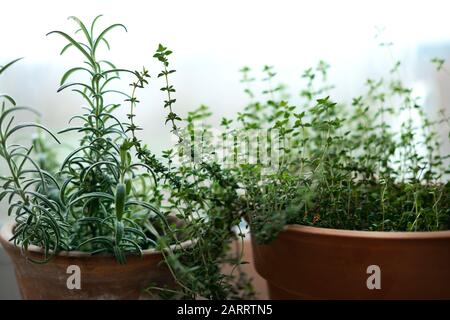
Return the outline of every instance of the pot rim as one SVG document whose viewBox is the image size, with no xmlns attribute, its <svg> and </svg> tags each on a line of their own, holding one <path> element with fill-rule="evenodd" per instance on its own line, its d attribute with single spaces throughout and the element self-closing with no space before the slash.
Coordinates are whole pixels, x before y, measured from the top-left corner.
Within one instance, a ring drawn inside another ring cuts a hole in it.
<svg viewBox="0 0 450 320">
<path fill-rule="evenodd" d="M 16 224 L 15 222 L 6 222 L 0 229 L 0 243 L 5 244 L 16 249 L 21 250 L 21 247 L 14 244 L 10 240 L 13 236 L 13 230 Z M 90 253 L 81 251 L 61 251 L 55 256 L 61 256 L 73 258 L 80 258 L 109 257 L 113 257 L 113 255 L 109 253 L 102 253 L 94 255 Z M 183 249 L 191 246 L 195 242 L 191 240 L 187 240 L 179 244 L 174 244 L 170 246 L 170 250 Z M 154 249 L 146 249 L 142 251 L 142 256 L 160 255 L 162 251 Z M 29 245 L 27 251 L 34 253 L 43 253 L 43 248 L 35 245 Z"/>
<path fill-rule="evenodd" d="M 321 236 L 330 236 L 348 238 L 375 239 L 403 239 L 407 240 L 434 239 L 439 239 L 450 238 L 450 230 L 436 231 L 365 231 L 355 230 L 337 229 L 307 226 L 296 224 L 292 224 L 284 226 L 282 233 L 289 234 L 307 234 Z"/>
</svg>

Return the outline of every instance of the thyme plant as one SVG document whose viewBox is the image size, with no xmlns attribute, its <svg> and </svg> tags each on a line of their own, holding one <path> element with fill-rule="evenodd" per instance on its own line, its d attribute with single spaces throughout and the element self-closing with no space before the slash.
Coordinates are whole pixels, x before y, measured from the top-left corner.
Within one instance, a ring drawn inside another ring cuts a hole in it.
<svg viewBox="0 0 450 320">
<path fill-rule="evenodd" d="M 450 228 L 450 208 L 449 155 L 443 153 L 441 142 L 449 137 L 440 137 L 436 127 L 449 124 L 449 119 L 444 110 L 440 110 L 435 120 L 411 89 L 405 86 L 399 75 L 400 62 L 395 62 L 387 77 L 367 80 L 365 92 L 354 98 L 350 106 L 334 101 L 330 96 L 333 86 L 328 83 L 327 76 L 329 65 L 321 60 L 316 67 L 305 70 L 301 78 L 307 83 L 300 91 L 295 103 L 288 96 L 283 85 L 276 85 L 276 72 L 272 66 L 264 66 L 262 82 L 266 88 L 259 94 L 252 89 L 256 81 L 248 66 L 241 69 L 244 91 L 251 101 L 235 118 L 222 120 L 222 139 L 230 142 L 227 149 L 222 141 L 210 137 L 214 135 L 211 129 L 204 127 L 210 134 L 203 134 L 208 143 L 213 145 L 211 150 L 224 150 L 223 170 L 231 173 L 237 183 L 239 200 L 236 208 L 250 223 L 252 232 L 258 243 L 271 243 L 286 224 L 296 224 L 337 229 L 383 231 L 431 231 L 446 230 Z M 445 69 L 443 60 L 435 58 L 433 62 L 438 70 Z M 395 119 L 399 127 L 393 126 L 389 119 Z"/>
<path fill-rule="evenodd" d="M 276 138 L 279 146 L 276 165 L 264 163 L 244 164 L 237 167 L 235 173 L 240 181 L 246 210 L 254 235 L 259 243 L 271 242 L 286 224 L 298 224 L 338 229 L 384 231 L 429 231 L 446 230 L 450 228 L 450 184 L 448 180 L 448 155 L 444 154 L 441 145 L 442 138 L 437 134 L 437 126 L 449 123 L 443 109 L 436 120 L 426 113 L 418 97 L 414 97 L 412 90 L 404 85 L 399 76 L 400 61 L 395 63 L 387 78 L 367 80 L 365 93 L 353 99 L 351 106 L 347 107 L 332 100 L 328 91 L 333 87 L 326 83 L 328 65 L 321 61 L 317 67 L 306 70 L 302 77 L 307 81 L 306 87 L 300 91 L 301 102 L 296 105 L 282 98 L 278 88 L 263 90 L 263 101 L 250 103 L 238 117 L 239 127 L 234 130 L 244 137 L 250 128 L 278 131 Z M 249 74 L 249 67 L 243 69 L 243 83 L 250 84 L 255 80 Z M 265 66 L 266 78 L 274 81 L 275 72 Z M 443 59 L 432 59 L 438 70 L 443 68 Z M 388 119 L 395 119 L 400 122 L 399 128 L 394 128 Z M 255 96 L 247 86 L 245 90 L 251 97 Z M 269 172 L 262 170 L 268 166 L 272 167 Z M 419 125 L 414 121 L 415 117 L 421 120 Z M 325 81 L 321 84 L 316 81 L 321 78 Z"/>
</svg>

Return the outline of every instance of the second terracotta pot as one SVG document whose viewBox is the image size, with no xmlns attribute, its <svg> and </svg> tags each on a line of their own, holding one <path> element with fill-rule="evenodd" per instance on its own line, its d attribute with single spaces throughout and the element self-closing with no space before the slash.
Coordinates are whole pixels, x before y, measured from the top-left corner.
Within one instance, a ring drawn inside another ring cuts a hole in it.
<svg viewBox="0 0 450 320">
<path fill-rule="evenodd" d="M 271 245 L 259 245 L 252 239 L 255 267 L 259 274 L 267 280 L 270 298 L 275 299 L 450 299 L 450 231 L 428 232 L 373 232 L 327 229 L 295 225 L 291 225 L 286 227 Z"/>
</svg>

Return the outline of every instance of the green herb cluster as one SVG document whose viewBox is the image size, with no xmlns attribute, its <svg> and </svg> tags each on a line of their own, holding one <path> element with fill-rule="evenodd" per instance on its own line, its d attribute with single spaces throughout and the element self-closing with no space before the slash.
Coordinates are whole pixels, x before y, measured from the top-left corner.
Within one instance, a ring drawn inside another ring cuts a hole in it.
<svg viewBox="0 0 450 320">
<path fill-rule="evenodd" d="M 253 234 L 259 242 L 267 243 L 273 240 L 286 224 L 299 224 L 320 227 L 354 230 L 389 231 L 434 231 L 450 229 L 450 191 L 448 159 L 450 155 L 443 154 L 441 143 L 442 139 L 437 132 L 437 126 L 449 125 L 444 110 L 440 111 L 436 120 L 426 113 L 418 97 L 414 97 L 411 89 L 405 86 L 399 76 L 400 62 L 395 63 L 387 79 L 367 79 L 366 92 L 354 98 L 350 106 L 338 103 L 329 96 L 332 87 L 326 82 L 328 65 L 321 61 L 316 67 L 306 70 L 302 76 L 306 81 L 306 87 L 300 91 L 301 103 L 294 104 L 287 100 L 282 86 L 272 87 L 276 74 L 271 67 L 264 67 L 265 76 L 263 81 L 269 84 L 260 101 L 255 101 L 256 94 L 249 89 L 254 80 L 248 67 L 242 69 L 245 91 L 253 101 L 238 115 L 234 132 L 245 137 L 248 131 L 255 129 L 265 132 L 276 132 L 275 141 L 265 141 L 270 154 L 272 146 L 277 145 L 276 163 L 259 162 L 241 164 L 234 170 L 244 194 L 245 212 L 251 223 Z M 440 59 L 432 59 L 439 71 L 445 63 Z M 388 119 L 394 119 L 399 126 L 394 126 Z M 257 140 L 256 147 L 261 148 L 262 142 Z"/>
<path fill-rule="evenodd" d="M 30 244 L 44 248 L 43 259 L 35 262 L 45 263 L 61 251 L 79 250 L 93 254 L 106 253 L 113 254 L 119 263 L 126 263 L 127 254 L 141 254 L 144 249 L 155 248 L 161 251 L 178 284 L 178 288 L 163 288 L 149 287 L 148 291 L 168 298 L 173 297 L 221 299 L 251 297 L 253 293 L 249 280 L 240 271 L 240 255 L 230 257 L 230 243 L 237 238 L 233 228 L 240 220 L 235 208 L 237 188 L 233 178 L 216 164 L 206 162 L 176 166 L 173 162 L 174 150 L 167 150 L 161 160 L 137 137 L 141 127 L 137 124 L 135 111 L 139 103 L 137 92 L 149 84 L 150 74 L 146 68 L 136 71 L 116 67 L 112 62 L 99 58 L 101 45 L 109 49 L 110 45 L 106 37 L 112 30 L 127 30 L 122 24 L 114 24 L 98 31 L 99 15 L 88 27 L 76 17 L 70 17 L 78 27 L 74 35 L 61 31 L 52 31 L 47 35 L 58 35 L 67 41 L 60 54 L 74 49 L 83 59 L 78 66 L 74 66 L 63 74 L 58 92 L 70 89 L 84 100 L 83 112 L 72 117 L 69 126 L 58 133 L 58 138 L 47 128 L 37 123 L 15 124 L 14 114 L 23 111 L 37 112 L 30 108 L 18 106 L 9 95 L 1 95 L 0 138 L 0 154 L 10 170 L 10 175 L 3 177 L 0 198 L 9 201 L 9 214 L 15 217 L 16 224 L 13 241 L 22 247 L 25 255 Z M 169 68 L 169 57 L 172 52 L 160 44 L 153 57 L 162 64 L 162 70 L 157 77 L 163 79 L 164 85 L 161 89 L 167 96 L 163 106 L 168 110 L 166 122 L 170 124 L 172 132 L 181 138 L 177 123 L 183 120 L 174 112 L 175 90 L 168 77 L 176 71 Z M 59 163 L 54 149 L 43 134 L 48 134 L 59 144 L 59 137 L 75 134 L 80 137 L 78 146 Z M 38 128 L 38 134 L 30 146 L 19 145 L 11 142 L 12 135 L 29 127 Z M 131 78 L 130 93 L 118 89 L 124 77 Z M 223 264 L 235 265 L 231 274 L 222 273 Z M 125 109 L 128 121 L 122 122 L 116 114 Z M 15 61 L 0 68 L 1 74 Z"/>
<path fill-rule="evenodd" d="M 99 16 L 88 26 L 75 17 L 70 17 L 79 28 L 74 35 L 54 30 L 48 35 L 58 35 L 68 41 L 61 54 L 74 49 L 83 59 L 79 66 L 74 66 L 64 73 L 58 91 L 72 90 L 84 100 L 83 112 L 69 119 L 70 125 L 56 135 L 39 123 L 15 123 L 15 113 L 26 111 L 36 113 L 35 109 L 19 106 L 9 95 L 0 95 L 0 155 L 9 169 L 9 175 L 1 177 L 0 199 L 9 202 L 8 214 L 15 217 L 16 225 L 13 241 L 22 247 L 25 255 L 30 244 L 44 248 L 42 260 L 34 262 L 46 262 L 62 250 L 113 254 L 119 263 L 126 263 L 127 254 L 141 254 L 144 249 L 155 248 L 161 251 L 178 284 L 178 288 L 149 287 L 147 291 L 167 297 L 223 299 L 230 298 L 251 298 L 255 295 L 248 277 L 241 271 L 242 252 L 230 253 L 230 244 L 244 240 L 243 217 L 249 222 L 253 235 L 259 243 L 270 243 L 288 223 L 339 229 L 385 231 L 434 231 L 450 229 L 450 192 L 448 156 L 443 153 L 437 127 L 450 124 L 443 109 L 434 120 L 399 76 L 400 62 L 395 63 L 387 78 L 367 80 L 365 93 L 353 99 L 351 105 L 339 104 L 330 97 L 332 87 L 327 80 L 328 64 L 321 60 L 316 67 L 305 70 L 302 76 L 305 84 L 294 104 L 287 93 L 285 85 L 277 84 L 277 74 L 272 66 L 264 66 L 262 80 L 266 88 L 259 94 L 252 89 L 256 81 L 248 67 L 242 68 L 242 83 L 251 102 L 233 119 L 223 119 L 221 135 L 215 139 L 213 128 L 205 124 L 212 113 L 203 105 L 183 118 L 175 111 L 176 92 L 170 78 L 176 72 L 168 62 L 172 51 L 160 44 L 153 56 L 162 66 L 154 81 L 163 81 L 161 90 L 165 97 L 163 106 L 167 112 L 165 122 L 178 140 L 176 147 L 165 151 L 160 159 L 139 137 L 140 128 L 135 111 L 139 105 L 138 92 L 150 83 L 150 73 L 146 68 L 131 70 L 116 67 L 112 62 L 99 58 L 99 46 L 111 47 L 106 37 L 113 29 L 126 30 L 122 24 L 114 24 L 98 31 Z M 68 134 L 80 136 L 79 145 L 58 163 L 55 149 L 44 137 L 48 134 L 56 142 Z M 30 146 L 15 144 L 11 138 L 29 127 L 38 131 Z M 130 92 L 117 89 L 124 79 L 130 79 Z M 438 71 L 445 68 L 445 60 L 434 58 Z M 127 121 L 122 121 L 116 114 L 124 109 Z M 231 265 L 231 273 L 223 273 L 223 265 Z M 14 61 L 0 68 L 0 74 L 12 65 Z M 74 75 L 85 81 L 72 81 Z"/>
</svg>

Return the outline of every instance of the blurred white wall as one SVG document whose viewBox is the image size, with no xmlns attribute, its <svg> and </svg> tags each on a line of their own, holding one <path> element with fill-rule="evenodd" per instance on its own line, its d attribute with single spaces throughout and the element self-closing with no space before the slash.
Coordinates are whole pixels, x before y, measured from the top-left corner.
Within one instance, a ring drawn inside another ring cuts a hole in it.
<svg viewBox="0 0 450 320">
<path fill-rule="evenodd" d="M 383 73 L 391 62 L 388 52 L 377 47 L 378 41 L 374 39 L 375 26 L 385 26 L 385 38 L 395 43 L 394 55 L 407 61 L 402 70 L 408 78 L 414 76 L 417 48 L 425 43 L 445 43 L 450 37 L 450 21 L 446 16 L 448 1 L 388 1 L 384 0 L 298 1 L 230 0 L 224 1 L 182 0 L 148 1 L 82 0 L 67 2 L 46 0 L 36 1 L 15 0 L 1 3 L 0 36 L 1 44 L 0 62 L 22 56 L 26 58 L 0 81 L 1 89 L 17 97 L 20 103 L 32 105 L 44 111 L 46 123 L 64 125 L 60 121 L 78 110 L 79 101 L 71 92 L 55 94 L 62 71 L 80 62 L 80 56 L 73 52 L 61 58 L 58 54 L 65 41 L 55 36 L 45 37 L 46 32 L 56 29 L 71 31 L 75 29 L 73 22 L 65 19 L 72 14 L 88 21 L 100 13 L 104 14 L 103 25 L 115 22 L 125 23 L 129 30 L 127 34 L 118 29 L 109 36 L 113 51 L 104 54 L 120 66 L 139 69 L 143 64 L 155 73 L 160 65 L 150 57 L 159 42 L 163 43 L 173 50 L 172 62 L 178 72 L 173 79 L 177 88 L 178 110 L 186 110 L 203 103 L 211 106 L 219 116 L 232 114 L 242 106 L 244 96 L 241 92 L 238 70 L 244 63 L 259 70 L 265 63 L 275 65 L 283 81 L 295 88 L 303 69 L 323 58 L 332 65 L 331 80 L 338 85 L 338 93 L 345 97 L 354 95 L 367 76 Z M 142 95 L 141 119 L 152 138 L 161 135 L 160 125 L 163 115 L 158 83 Z"/>
<path fill-rule="evenodd" d="M 379 39 L 374 39 L 376 25 L 385 27 L 385 38 L 395 43 L 393 55 L 404 62 L 401 72 L 408 83 L 427 96 L 433 92 L 433 104 L 446 106 L 449 98 L 443 93 L 449 80 L 438 79 L 428 61 L 436 52 L 449 58 L 450 22 L 448 16 L 449 1 L 356 0 L 274 1 L 229 0 L 225 1 L 198 0 L 128 1 L 103 0 L 52 1 L 48 0 L 32 1 L 17 0 L 0 2 L 0 64 L 17 57 L 26 57 L 0 79 L 0 91 L 13 95 L 19 103 L 35 107 L 44 114 L 42 122 L 55 130 L 63 128 L 70 116 L 80 111 L 80 99 L 71 92 L 56 93 L 60 78 L 65 69 L 80 64 L 81 57 L 73 51 L 60 58 L 59 53 L 65 42 L 56 36 L 44 36 L 51 30 L 75 31 L 76 26 L 66 18 L 72 14 L 88 22 L 100 13 L 104 15 L 99 25 L 106 26 L 110 23 L 120 22 L 128 26 L 128 34 L 118 30 L 109 35 L 112 51 L 103 53 L 118 65 L 127 68 L 140 68 L 145 64 L 155 76 L 160 65 L 151 57 L 159 42 L 174 50 L 171 63 L 177 72 L 173 78 L 177 100 L 176 109 L 182 114 L 200 104 L 210 105 L 217 118 L 234 115 L 246 102 L 239 80 L 238 70 L 244 65 L 260 70 L 264 64 L 274 65 L 282 81 L 289 84 L 295 95 L 301 86 L 300 77 L 303 70 L 324 58 L 331 66 L 331 82 L 337 85 L 336 95 L 346 100 L 358 94 L 366 78 L 378 76 L 388 71 L 393 61 L 388 52 L 378 47 Z M 151 87 L 140 94 L 141 103 L 138 110 L 138 121 L 145 129 L 141 136 L 157 151 L 166 148 L 170 142 L 168 131 L 163 125 L 165 111 L 162 107 L 161 83 L 153 77 Z"/>
</svg>

